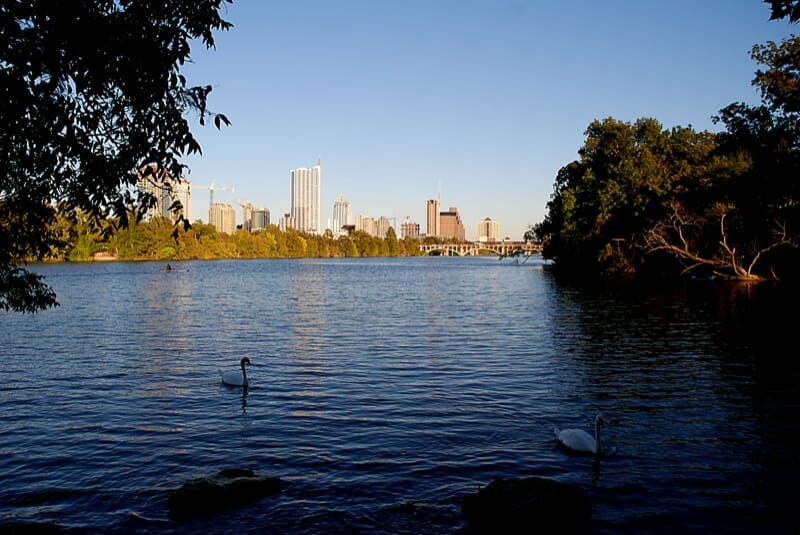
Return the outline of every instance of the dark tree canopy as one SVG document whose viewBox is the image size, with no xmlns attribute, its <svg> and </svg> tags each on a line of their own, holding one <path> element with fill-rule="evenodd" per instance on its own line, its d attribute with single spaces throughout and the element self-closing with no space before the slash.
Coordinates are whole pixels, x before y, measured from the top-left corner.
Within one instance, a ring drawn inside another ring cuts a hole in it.
<svg viewBox="0 0 800 535">
<path fill-rule="evenodd" d="M 797 22 L 800 18 L 800 0 L 765 0 L 765 3 L 770 5 L 772 14 L 771 15 L 770 20 L 778 20 L 783 18 L 787 18 L 792 22 Z"/>
<path fill-rule="evenodd" d="M 221 18 L 222 5 L 232 0 L 4 0 L 0 5 L 0 166 L 4 170 L 0 176 L 0 308 L 32 312 L 57 304 L 53 291 L 36 275 L 23 268 L 28 259 L 41 260 L 63 245 L 55 226 L 56 212 L 88 214 L 94 222 L 113 214 L 124 227 L 133 207 L 140 211 L 154 199 L 137 193 L 137 181 L 146 179 L 167 190 L 186 173 L 181 158 L 201 150 L 190 129 L 188 116 L 196 115 L 201 125 L 213 115 L 206 108 L 211 86 L 190 86 L 181 71 L 194 43 L 214 48 L 214 32 L 226 30 L 232 25 Z M 217 127 L 229 121 L 222 115 L 212 116 Z"/>
<path fill-rule="evenodd" d="M 755 45 L 751 55 L 763 68 L 757 71 L 753 83 L 761 92 L 763 103 L 757 107 L 735 102 L 720 111 L 715 120 L 725 125 L 725 130 L 715 134 L 680 128 L 665 131 L 653 119 L 641 119 L 632 125 L 609 119 L 589 124 L 585 145 L 579 151 L 581 159 L 560 169 L 545 219 L 534 231 L 544 244 L 544 255 L 555 259 L 559 266 L 589 274 L 694 274 L 750 280 L 798 280 L 800 271 L 800 38 L 793 36 L 777 44 Z"/>
</svg>

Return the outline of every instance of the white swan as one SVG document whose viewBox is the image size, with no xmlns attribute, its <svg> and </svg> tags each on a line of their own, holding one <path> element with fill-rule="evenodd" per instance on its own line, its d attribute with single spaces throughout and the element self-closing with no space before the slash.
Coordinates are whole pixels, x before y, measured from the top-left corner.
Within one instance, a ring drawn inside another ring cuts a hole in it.
<svg viewBox="0 0 800 535">
<path fill-rule="evenodd" d="M 241 368 L 241 374 L 238 370 L 220 371 L 222 383 L 231 386 L 241 386 L 247 388 L 249 384 L 246 372 L 245 365 L 249 365 L 251 363 L 248 357 L 243 357 L 240 362 Z"/>
<path fill-rule="evenodd" d="M 601 414 L 598 414 L 595 419 L 595 438 L 585 431 L 578 429 L 566 429 L 560 430 L 554 426 L 554 431 L 559 441 L 566 447 L 576 452 L 585 453 L 590 453 L 601 456 L 604 451 L 600 431 L 604 424 L 604 420 Z"/>
</svg>

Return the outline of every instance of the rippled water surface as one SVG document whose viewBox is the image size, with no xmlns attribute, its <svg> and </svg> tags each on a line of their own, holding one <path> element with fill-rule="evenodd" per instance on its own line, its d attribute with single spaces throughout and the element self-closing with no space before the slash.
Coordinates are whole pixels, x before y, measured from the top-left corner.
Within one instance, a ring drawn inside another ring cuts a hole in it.
<svg viewBox="0 0 800 535">
<path fill-rule="evenodd" d="M 106 532 L 453 533 L 463 529 L 460 500 L 497 477 L 545 476 L 582 486 L 590 493 L 594 533 L 791 533 L 798 524 L 797 501 L 800 383 L 793 332 L 798 327 L 795 298 L 765 289 L 727 288 L 705 282 L 641 292 L 591 291 L 558 283 L 550 267 L 535 259 L 519 265 L 493 258 L 427 258 L 201 262 L 177 263 L 169 274 L 157 263 L 111 263 L 35 266 L 56 289 L 61 307 L 35 315 L 0 314 L 0 523 L 46 523 Z M 244 467 L 283 479 L 282 494 L 200 521 L 167 521 L 167 493 L 191 478 L 210 475 L 225 467 Z M 599 461 L 567 454 L 554 440 L 553 425 L 589 428 L 598 410 L 607 420 L 604 437 L 617 452 Z M 218 369 L 235 369 L 241 356 L 250 356 L 252 385 L 247 393 L 220 384 Z"/>
</svg>

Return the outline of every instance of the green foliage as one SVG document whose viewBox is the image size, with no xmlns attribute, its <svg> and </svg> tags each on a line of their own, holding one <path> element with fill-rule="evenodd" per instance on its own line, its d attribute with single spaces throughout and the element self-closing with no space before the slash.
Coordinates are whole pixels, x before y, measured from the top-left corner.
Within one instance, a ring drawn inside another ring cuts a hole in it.
<svg viewBox="0 0 800 535">
<path fill-rule="evenodd" d="M 284 232 L 274 225 L 254 234 L 242 229 L 231 235 L 218 233 L 213 226 L 197 221 L 189 229 L 175 228 L 169 220 L 155 217 L 151 222 L 137 221 L 132 213 L 128 218 L 131 223 L 126 227 L 104 233 L 95 231 L 92 227 L 80 223 L 80 218 L 74 221 L 62 217 L 63 233 L 67 237 L 64 256 L 51 256 L 50 260 L 91 261 L 94 253 L 102 251 L 114 255 L 120 260 L 132 261 L 145 260 L 167 260 L 283 258 L 323 258 L 369 256 L 410 256 L 419 254 L 419 247 L 416 241 L 410 238 L 399 241 L 388 236 L 382 239 L 357 231 L 353 237 L 343 236 L 335 239 L 332 233 L 321 235 L 308 234 L 291 229 Z M 113 229 L 115 221 L 110 221 L 106 224 Z"/>
<path fill-rule="evenodd" d="M 715 120 L 725 124 L 726 131 L 716 134 L 678 127 L 666 131 L 654 119 L 640 119 L 631 125 L 611 118 L 592 122 L 586 130 L 586 140 L 579 152 L 581 158 L 563 167 L 558 174 L 545 219 L 533 228 L 533 236 L 544 243 L 543 254 L 566 270 L 588 275 L 638 275 L 656 272 L 699 272 L 751 280 L 769 278 L 782 279 L 797 278 L 800 246 L 800 113 L 800 40 L 794 36 L 778 45 L 755 46 L 751 55 L 768 69 L 758 71 L 753 83 L 761 89 L 764 105 L 752 107 L 737 102 L 723 109 Z"/>
<path fill-rule="evenodd" d="M 41 276 L 31 273 L 26 270 L 12 266 L 0 270 L 0 284 L 4 290 L 0 295 L 0 309 L 24 312 L 35 312 L 42 308 L 52 307 L 57 305 L 55 294 L 52 289 L 43 283 Z"/>
<path fill-rule="evenodd" d="M 350 257 L 350 258 L 358 256 L 358 251 L 355 244 L 351 238 L 347 236 L 341 236 L 337 241 L 338 249 L 344 257 Z"/>
<path fill-rule="evenodd" d="M 384 245 L 383 249 L 387 256 L 397 256 L 400 248 L 395 231 L 393 227 L 389 227 L 384 241 Z"/>
<path fill-rule="evenodd" d="M 379 256 L 379 248 L 374 237 L 363 231 L 354 231 L 351 236 L 357 252 L 357 256 L 361 256 L 365 257 L 372 256 Z"/>
<path fill-rule="evenodd" d="M 657 250 L 666 251 L 667 241 L 686 239 L 688 234 L 665 236 L 667 225 L 679 212 L 695 214 L 694 236 L 692 247 L 696 255 L 711 258 L 719 254 L 719 210 L 731 202 L 729 195 L 734 178 L 750 168 L 749 160 L 739 151 L 725 153 L 718 148 L 718 136 L 707 132 L 696 132 L 689 128 L 664 129 L 654 119 L 641 119 L 633 124 L 608 119 L 594 122 L 588 127 L 586 144 L 579 152 L 581 160 L 570 163 L 560 170 L 545 220 L 534 228 L 534 235 L 544 243 L 544 256 L 555 259 L 562 268 L 588 275 L 630 276 L 656 270 L 675 269 L 663 256 L 651 254 Z M 653 242 L 655 228 L 666 242 Z"/>
<path fill-rule="evenodd" d="M 753 83 L 761 92 L 764 102 L 771 110 L 785 114 L 792 114 L 800 112 L 800 42 L 795 35 L 777 44 L 771 41 L 763 45 L 755 45 L 751 52 L 752 59 L 767 68 L 757 70 Z"/>
<path fill-rule="evenodd" d="M 164 171 L 148 177 L 159 186 L 172 187 L 166 177 L 184 177 L 183 157 L 201 149 L 190 131 L 187 115 L 196 114 L 202 124 L 213 115 L 206 109 L 210 86 L 190 86 L 180 70 L 189 59 L 192 43 L 214 47 L 213 32 L 231 27 L 219 16 L 224 0 L 147 0 L 135 1 L 96 0 L 64 1 L 38 0 L 11 0 L 0 3 L 0 89 L 5 104 L 0 109 L 0 227 L 0 297 L 8 308 L 30 311 L 55 305 L 52 292 L 42 291 L 43 283 L 18 266 L 27 258 L 44 260 L 63 247 L 64 235 L 56 231 L 59 223 L 55 207 L 70 220 L 81 214 L 91 226 L 100 227 L 111 213 L 122 228 L 127 227 L 129 214 L 138 215 L 153 199 L 136 193 L 137 170 L 151 164 Z M 126 247 L 138 250 L 137 236 L 131 235 Z M 74 253 L 81 258 L 90 252 L 84 245 Z M 219 114 L 213 118 L 218 127 L 228 120 Z"/>
<path fill-rule="evenodd" d="M 593 121 L 586 130 L 586 142 L 579 152 L 581 159 L 567 165 L 559 171 L 553 196 L 548 204 L 548 214 L 544 222 L 535 228 L 534 234 L 544 242 L 544 255 L 558 259 L 562 265 L 589 266 L 602 272 L 628 271 L 638 258 L 629 256 L 638 233 L 664 214 L 665 200 L 693 178 L 697 169 L 691 162 L 704 159 L 714 147 L 712 136 L 682 128 L 666 130 L 654 119 L 645 118 L 630 124 L 609 118 L 602 121 Z"/>
<path fill-rule="evenodd" d="M 800 243 L 800 142 L 800 38 L 793 36 L 778 44 L 772 43 L 753 47 L 752 58 L 768 68 L 757 71 L 753 82 L 761 91 L 763 102 L 761 106 L 750 106 L 740 103 L 732 104 L 722 110 L 716 120 L 725 124 L 727 130 L 719 135 L 721 152 L 729 156 L 744 155 L 750 165 L 731 177 L 729 190 L 722 200 L 731 206 L 726 215 L 731 248 L 736 248 L 735 260 L 742 265 L 750 265 L 749 273 L 754 271 L 764 277 L 777 278 L 796 277 L 797 262 L 786 264 L 787 257 L 796 256 Z"/>
<path fill-rule="evenodd" d="M 666 131 L 653 119 L 640 119 L 631 125 L 611 118 L 590 123 L 579 159 L 560 168 L 544 220 L 531 228 L 524 237 L 542 242 L 545 257 L 554 259 L 561 269 L 585 275 L 631 275 L 658 271 L 706 273 L 746 279 L 797 279 L 800 268 L 800 79 L 800 39 L 794 36 L 777 44 L 755 45 L 750 56 L 765 68 L 757 70 L 753 84 L 760 89 L 763 100 L 761 107 L 735 103 L 721 110 L 715 120 L 724 124 L 726 131 L 716 134 L 678 127 Z M 800 3 L 796 0 L 769 0 L 773 19 L 789 18 L 792 23 L 800 20 Z"/>
<path fill-rule="evenodd" d="M 404 256 L 416 256 L 420 255 L 419 241 L 406 235 L 399 243 L 400 248 L 399 255 Z"/>
</svg>

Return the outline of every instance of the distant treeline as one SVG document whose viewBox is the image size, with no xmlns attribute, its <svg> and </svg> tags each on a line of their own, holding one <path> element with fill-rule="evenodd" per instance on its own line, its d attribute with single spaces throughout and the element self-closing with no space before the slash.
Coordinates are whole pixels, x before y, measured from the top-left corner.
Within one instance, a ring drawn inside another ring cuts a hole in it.
<svg viewBox="0 0 800 535">
<path fill-rule="evenodd" d="M 343 257 L 410 256 L 420 255 L 419 242 L 410 238 L 398 239 L 392 227 L 385 238 L 372 236 L 362 231 L 355 231 L 351 235 L 336 237 L 329 231 L 320 236 L 292 230 L 282 231 L 273 224 L 263 230 L 252 232 L 240 230 L 231 235 L 219 232 L 211 225 L 197 221 L 187 229 L 165 218 L 155 218 L 148 222 L 143 221 L 132 223 L 126 228 L 120 228 L 111 221 L 102 228 L 93 228 L 86 217 L 75 218 L 59 217 L 57 232 L 61 234 L 63 246 L 50 255 L 50 261 L 91 261 L 96 253 L 107 253 L 121 260 L 173 260 L 259 258 L 320 258 Z"/>
</svg>

